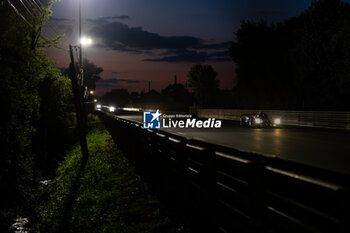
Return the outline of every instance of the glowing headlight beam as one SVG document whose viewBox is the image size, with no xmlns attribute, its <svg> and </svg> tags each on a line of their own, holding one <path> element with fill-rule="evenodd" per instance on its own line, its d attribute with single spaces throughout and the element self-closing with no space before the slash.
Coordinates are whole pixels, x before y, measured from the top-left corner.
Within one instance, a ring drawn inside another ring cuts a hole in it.
<svg viewBox="0 0 350 233">
<path fill-rule="evenodd" d="M 281 124 L 281 119 L 279 118 L 275 118 L 274 120 L 274 124 L 278 125 Z"/>
<path fill-rule="evenodd" d="M 262 119 L 258 118 L 255 118 L 255 123 L 257 124 L 261 124 L 262 123 Z"/>
<path fill-rule="evenodd" d="M 109 109 L 110 112 L 115 112 L 116 108 L 114 106 L 110 106 Z"/>
</svg>

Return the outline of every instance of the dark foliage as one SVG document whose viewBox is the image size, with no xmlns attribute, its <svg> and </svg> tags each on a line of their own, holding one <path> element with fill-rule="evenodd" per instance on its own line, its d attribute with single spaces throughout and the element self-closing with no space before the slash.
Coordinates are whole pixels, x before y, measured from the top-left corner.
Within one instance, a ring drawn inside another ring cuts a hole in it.
<svg viewBox="0 0 350 233">
<path fill-rule="evenodd" d="M 164 98 L 165 104 L 164 109 L 167 110 L 178 111 L 182 111 L 187 110 L 190 105 L 192 104 L 193 100 L 192 101 L 192 96 L 183 84 L 171 84 L 161 91 L 162 97 Z"/>
<path fill-rule="evenodd" d="M 92 62 L 91 62 L 86 59 L 83 62 L 84 75 L 84 79 L 85 83 L 88 88 L 88 90 L 95 90 L 96 88 L 96 82 L 101 79 L 100 74 L 103 70 L 101 67 L 99 67 Z"/>
<path fill-rule="evenodd" d="M 219 91 L 218 86 L 219 82 L 216 78 L 217 72 L 209 65 L 194 64 L 191 68 L 188 74 L 188 80 L 189 86 L 194 89 L 194 94 L 195 102 L 201 107 L 214 107 L 216 102 L 215 98 Z"/>
<path fill-rule="evenodd" d="M 32 232 L 131 232 L 190 232 L 181 223 L 172 217 L 168 216 L 157 199 L 136 173 L 135 169 L 119 150 L 106 130 L 93 130 L 87 137 L 89 148 L 89 160 L 85 166 L 81 167 L 81 155 L 79 144 L 69 150 L 65 159 L 60 165 L 57 171 L 57 176 L 45 187 L 40 188 L 38 198 L 38 203 L 35 209 L 37 217 L 31 224 Z"/>
<path fill-rule="evenodd" d="M 40 112 L 38 121 L 36 127 L 37 128 L 33 143 L 33 151 L 36 155 L 35 162 L 40 171 L 43 176 L 48 177 L 53 176 L 59 162 L 62 161 L 65 154 L 65 150 L 70 147 L 77 138 L 77 133 L 75 128 L 76 120 L 72 100 L 71 82 L 67 77 L 57 76 L 59 77 L 47 76 L 38 84 L 38 93 L 40 100 Z"/>
<path fill-rule="evenodd" d="M 30 216 L 31 202 L 33 195 L 33 191 L 42 175 L 48 175 L 57 165 L 57 161 L 62 159 L 62 152 L 68 148 L 68 140 L 72 138 L 68 128 L 74 126 L 74 121 L 70 121 L 71 103 L 71 89 L 69 79 L 63 76 L 59 72 L 47 58 L 44 52 L 44 48 L 53 44 L 57 40 L 41 40 L 39 36 L 43 25 L 50 13 L 50 1 L 43 1 L 43 15 L 39 14 L 27 15 L 30 13 L 23 11 L 23 4 L 18 1 L 13 4 L 27 19 L 28 23 L 23 20 L 6 1 L 1 1 L 0 6 L 0 100 L 2 104 L 1 110 L 0 133 L 0 188 L 2 195 L 0 202 L 0 232 L 7 232 L 13 221 L 19 214 Z"/>
<path fill-rule="evenodd" d="M 348 101 L 350 93 L 350 5 L 337 0 L 320 0 L 312 3 L 308 10 L 300 15 L 277 24 L 268 25 L 264 22 L 243 21 L 240 28 L 236 34 L 237 39 L 232 43 L 230 51 L 232 57 L 238 66 L 237 73 L 239 82 L 234 91 L 236 107 L 247 108 L 301 109 L 310 110 L 350 110 L 350 105 Z"/>
<path fill-rule="evenodd" d="M 127 90 L 125 89 L 114 89 L 109 92 L 106 93 L 103 97 L 103 102 L 106 104 L 115 105 L 119 107 L 124 107 L 129 101 L 129 94 Z"/>
</svg>

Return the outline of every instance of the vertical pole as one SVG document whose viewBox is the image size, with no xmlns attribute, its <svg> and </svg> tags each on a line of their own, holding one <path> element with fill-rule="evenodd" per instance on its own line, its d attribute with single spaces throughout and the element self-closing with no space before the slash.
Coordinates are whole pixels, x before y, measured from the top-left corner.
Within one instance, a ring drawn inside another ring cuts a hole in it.
<svg viewBox="0 0 350 233">
<path fill-rule="evenodd" d="M 82 69 L 82 45 L 81 41 L 82 35 L 82 26 L 81 11 L 81 0 L 79 0 L 79 48 L 80 46 L 79 59 L 80 69 Z M 82 75 L 82 72 L 81 73 Z"/>
<path fill-rule="evenodd" d="M 72 84 L 73 92 L 74 96 L 74 100 L 76 111 L 77 120 L 79 135 L 81 147 L 82 155 L 82 165 L 83 165 L 87 162 L 88 156 L 88 150 L 86 138 L 86 123 L 84 115 L 85 114 L 81 99 L 82 95 L 81 94 L 80 87 L 78 84 L 77 73 L 75 67 L 73 52 L 73 49 L 71 45 L 69 45 L 70 53 L 70 57 L 71 61 L 70 66 L 70 70 L 69 74 Z"/>
<path fill-rule="evenodd" d="M 81 117 L 81 130 L 80 128 L 81 134 L 82 150 L 83 156 L 83 163 L 87 162 L 88 156 L 88 151 L 86 139 L 87 119 L 87 117 L 85 105 L 86 91 L 84 77 L 83 67 L 82 48 L 82 40 L 81 42 L 82 34 L 82 0 L 79 0 L 79 62 L 80 68 L 79 73 L 81 81 L 81 88 L 78 84 L 77 86 L 79 89 L 79 93 L 78 95 L 80 107 Z M 81 93 L 81 89 L 82 91 L 84 93 Z M 83 152 L 84 149 L 85 152 Z"/>
</svg>

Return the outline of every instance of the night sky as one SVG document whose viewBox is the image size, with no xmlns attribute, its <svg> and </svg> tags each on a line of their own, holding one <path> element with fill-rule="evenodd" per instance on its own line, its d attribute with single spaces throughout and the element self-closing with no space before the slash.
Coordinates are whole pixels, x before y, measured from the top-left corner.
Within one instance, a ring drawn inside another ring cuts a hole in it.
<svg viewBox="0 0 350 233">
<path fill-rule="evenodd" d="M 112 88 L 126 88 L 130 91 L 142 91 L 148 89 L 148 80 L 151 80 L 151 88 L 159 91 L 172 83 L 176 73 L 178 82 L 185 83 L 187 79 L 186 74 L 194 63 L 211 64 L 218 73 L 221 89 L 231 89 L 235 84 L 235 66 L 228 53 L 229 42 L 235 39 L 234 35 L 243 19 L 258 20 L 262 19 L 268 22 L 278 22 L 290 17 L 298 15 L 310 5 L 311 0 L 264 0 L 173 0 L 82 0 L 83 35 L 88 35 L 94 40 L 94 44 L 83 50 L 83 56 L 103 68 L 102 79 L 97 84 L 97 94 L 101 95 Z M 53 13 L 50 20 L 44 29 L 43 36 L 53 37 L 53 35 L 65 33 L 66 35 L 60 46 L 67 49 L 69 43 L 78 45 L 78 0 L 63 0 L 54 4 L 52 8 Z M 47 50 L 50 58 L 57 63 L 57 67 L 68 67 L 69 61 L 68 53 L 58 49 L 52 48 Z"/>
</svg>

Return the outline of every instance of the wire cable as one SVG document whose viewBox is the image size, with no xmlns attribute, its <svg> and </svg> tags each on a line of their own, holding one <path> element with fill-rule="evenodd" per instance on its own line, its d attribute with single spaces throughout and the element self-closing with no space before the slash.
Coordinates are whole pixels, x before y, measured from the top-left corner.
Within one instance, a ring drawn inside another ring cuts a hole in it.
<svg viewBox="0 0 350 233">
<path fill-rule="evenodd" d="M 51 20 L 47 20 L 44 25 L 44 26 L 48 26 L 46 27 L 48 28 L 52 31 L 54 36 L 53 37 L 51 33 L 51 37 L 56 38 L 63 35 L 61 34 L 63 33 L 59 33 L 54 27 L 50 21 Z M 36 8 L 38 8 L 42 13 L 44 16 L 44 10 L 43 12 L 42 6 L 43 6 L 41 2 L 38 0 L 39 3 L 38 4 L 36 0 L 29 0 L 27 1 L 32 1 Z M 73 44 L 75 43 L 70 39 L 71 38 L 65 37 L 66 40 L 68 40 L 67 47 L 68 45 L 68 43 Z M 40 7 L 39 5 L 40 3 Z"/>
<path fill-rule="evenodd" d="M 31 23 L 22 15 L 12 3 L 12 2 L 9 1 L 11 0 L 8 0 L 8 2 L 13 9 L 14 9 L 15 13 L 23 19 L 31 28 L 35 29 Z"/>
<path fill-rule="evenodd" d="M 44 7 L 43 3 L 39 0 L 38 0 L 38 4 L 36 1 L 37 0 L 32 0 L 35 1 L 35 4 L 36 2 L 38 6 L 39 4 L 41 8 Z"/>
<path fill-rule="evenodd" d="M 23 21 L 29 25 L 34 31 L 36 31 L 35 27 L 24 17 L 12 3 L 10 0 L 8 0 L 9 5 L 11 6 L 17 15 L 21 17 Z M 69 52 L 69 50 L 62 48 L 56 45 L 53 45 L 53 47 Z M 50 40 L 40 34 L 39 36 L 43 39 L 46 40 Z"/>
<path fill-rule="evenodd" d="M 45 22 L 45 26 L 46 25 L 57 35 L 54 37 L 62 36 L 62 33 L 58 33 L 57 31 L 52 24 L 50 20 L 48 20 Z M 43 9 L 42 8 L 44 7 L 43 3 L 39 0 L 30 0 L 35 4 L 38 9 L 40 9 L 41 12 L 43 12 Z M 72 39 L 67 36 L 63 38 L 69 41 L 66 44 L 68 48 L 69 44 L 75 44 L 75 43 Z"/>
<path fill-rule="evenodd" d="M 23 2 L 22 0 L 20 0 L 20 1 L 24 7 L 28 12 L 29 14 L 33 14 L 31 12 Z"/>
<path fill-rule="evenodd" d="M 43 11 L 42 7 L 39 6 L 35 0 L 32 0 L 33 4 L 39 9 L 39 11 L 43 13 Z M 29 0 L 29 1 L 30 1 L 31 0 Z"/>
<path fill-rule="evenodd" d="M 48 33 L 50 38 L 56 38 L 62 36 L 62 34 L 57 32 L 53 27 L 51 24 L 46 24 L 48 25 L 50 29 L 53 33 Z M 32 13 L 27 6 L 22 0 L 20 0 L 20 1 L 23 6 L 28 12 L 30 15 L 31 16 L 35 19 L 37 16 Z M 32 4 L 30 4 L 32 8 L 38 8 L 41 13 L 41 16 L 44 16 L 43 10 L 36 4 L 35 6 L 33 2 Z M 68 48 L 68 44 L 64 44 L 67 46 Z M 17 11 L 19 12 L 18 8 Z M 48 21 L 44 24 L 45 25 Z M 30 21 L 28 20 L 27 20 L 28 22 Z"/>
<path fill-rule="evenodd" d="M 49 28 L 54 34 L 55 35 L 57 36 L 55 37 L 61 36 L 65 33 L 59 33 L 54 27 L 50 21 L 49 20 L 45 22 L 44 26 L 48 26 L 46 27 Z M 72 40 L 68 37 L 65 37 L 68 41 L 70 44 L 74 44 Z"/>
</svg>

